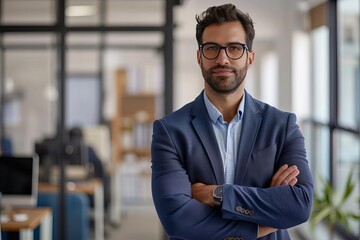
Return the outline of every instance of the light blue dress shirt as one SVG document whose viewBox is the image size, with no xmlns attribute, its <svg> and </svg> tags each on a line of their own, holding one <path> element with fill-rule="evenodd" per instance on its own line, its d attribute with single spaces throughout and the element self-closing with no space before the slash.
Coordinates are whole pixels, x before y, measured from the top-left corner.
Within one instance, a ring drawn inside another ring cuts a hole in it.
<svg viewBox="0 0 360 240">
<path fill-rule="evenodd" d="M 238 107 L 238 112 L 229 124 L 224 120 L 222 115 L 220 111 L 214 106 L 204 92 L 203 94 L 206 107 L 212 122 L 212 124 L 216 137 L 222 157 L 222 161 L 224 168 L 225 184 L 234 184 L 235 172 L 238 154 L 239 144 L 242 126 L 242 119 L 244 112 L 245 97 L 244 96 Z"/>
</svg>

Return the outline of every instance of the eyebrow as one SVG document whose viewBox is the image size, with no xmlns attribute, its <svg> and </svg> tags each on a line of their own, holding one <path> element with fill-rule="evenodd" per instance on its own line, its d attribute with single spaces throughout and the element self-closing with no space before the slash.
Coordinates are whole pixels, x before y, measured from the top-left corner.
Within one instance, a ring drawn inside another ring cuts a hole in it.
<svg viewBox="0 0 360 240">
<path fill-rule="evenodd" d="M 209 44 L 215 44 L 221 46 L 226 46 L 230 44 L 245 44 L 246 46 L 246 43 L 236 42 L 228 42 L 224 45 L 218 44 L 220 43 L 212 42 L 205 42 L 200 45 Z"/>
</svg>

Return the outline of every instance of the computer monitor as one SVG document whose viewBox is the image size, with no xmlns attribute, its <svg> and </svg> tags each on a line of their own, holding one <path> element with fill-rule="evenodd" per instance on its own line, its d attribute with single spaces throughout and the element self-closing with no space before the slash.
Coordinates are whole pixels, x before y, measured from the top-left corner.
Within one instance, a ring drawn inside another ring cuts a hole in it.
<svg viewBox="0 0 360 240">
<path fill-rule="evenodd" d="M 83 143 L 72 142 L 65 145 L 64 150 L 64 159 L 68 165 L 67 165 L 65 173 L 68 180 L 72 181 L 83 180 L 88 178 L 89 177 L 90 169 L 88 155 L 88 147 L 83 144 Z M 56 171 L 52 173 L 54 177 L 58 173 Z"/>
<path fill-rule="evenodd" d="M 88 147 L 86 146 L 82 143 L 69 143 L 71 144 L 67 144 L 65 148 L 65 156 L 69 165 L 88 166 L 89 162 L 88 157 Z"/>
<path fill-rule="evenodd" d="M 38 185 L 38 180 L 39 160 L 37 155 L 32 156 L 0 156 L 0 191 L 2 195 L 1 204 L 0 202 L 2 208 L 13 207 L 29 207 L 36 206 L 37 201 Z"/>
<path fill-rule="evenodd" d="M 49 138 L 35 144 L 35 151 L 39 156 L 39 177 L 40 181 L 44 182 L 48 182 L 57 183 L 59 179 L 59 161 L 65 161 L 67 166 L 66 167 L 66 174 L 67 180 L 79 180 L 87 178 L 89 175 L 90 169 L 88 155 L 88 147 L 81 142 L 73 141 L 75 142 L 69 142 L 63 146 L 64 147 L 59 148 L 59 144 L 54 138 Z M 62 153 L 59 151 L 63 151 Z"/>
<path fill-rule="evenodd" d="M 71 141 L 64 145 L 63 149 L 59 149 L 59 143 L 54 139 L 46 139 L 41 142 L 35 143 L 35 151 L 37 155 L 38 153 L 40 163 L 40 167 L 49 164 L 54 165 L 58 165 L 59 158 L 59 151 L 63 150 L 63 161 L 65 160 L 68 165 L 79 165 L 86 166 L 89 164 L 88 155 L 88 148 L 83 142 Z"/>
</svg>

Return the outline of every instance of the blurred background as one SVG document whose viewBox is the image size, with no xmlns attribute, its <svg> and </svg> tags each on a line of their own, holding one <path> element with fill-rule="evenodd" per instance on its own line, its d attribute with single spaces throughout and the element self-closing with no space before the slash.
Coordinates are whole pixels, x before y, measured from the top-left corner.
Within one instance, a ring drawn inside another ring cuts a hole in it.
<svg viewBox="0 0 360 240">
<path fill-rule="evenodd" d="M 308 158 L 314 177 L 316 191 L 321 197 L 326 180 L 334 191 L 342 193 L 352 169 L 354 188 L 342 210 L 360 214 L 359 192 L 360 188 L 360 5 L 359 0 L 206 0 L 0 0 L 0 125 L 1 151 L 3 155 L 28 156 L 36 153 L 41 157 L 39 181 L 60 185 L 59 195 L 66 192 L 69 180 L 95 178 L 100 180 L 104 194 L 104 230 L 100 229 L 100 238 L 93 232 L 97 222 L 89 216 L 89 239 L 166 239 L 153 206 L 150 189 L 150 146 L 153 121 L 193 100 L 203 88 L 203 79 L 196 60 L 195 16 L 210 6 L 232 3 L 251 16 L 255 23 L 256 36 L 254 41 L 255 63 L 247 74 L 246 87 L 250 94 L 283 110 L 295 112 L 306 141 Z M 292 239 L 331 239 L 328 221 L 321 221 L 311 233 L 309 223 L 291 229 Z M 359 239 L 360 221 L 349 218 L 349 228 L 336 221 L 333 239 Z M 78 155 L 70 157 L 68 145 L 81 149 Z M 67 231 L 63 221 L 59 220 L 59 231 Z M 65 213 L 53 217 L 66 218 Z M 89 211 L 94 208 L 90 198 Z"/>
</svg>

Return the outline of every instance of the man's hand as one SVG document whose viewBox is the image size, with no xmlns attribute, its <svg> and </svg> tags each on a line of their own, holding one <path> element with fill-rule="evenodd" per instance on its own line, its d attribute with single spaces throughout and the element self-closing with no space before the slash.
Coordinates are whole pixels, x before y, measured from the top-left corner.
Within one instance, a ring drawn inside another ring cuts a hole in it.
<svg viewBox="0 0 360 240">
<path fill-rule="evenodd" d="M 294 186 L 297 182 L 297 178 L 296 178 L 299 174 L 300 173 L 296 166 L 294 165 L 290 167 L 289 168 L 287 164 L 283 164 L 285 165 L 281 166 L 272 178 L 272 180 L 270 186 L 272 187 L 284 185 L 289 185 Z"/>
<path fill-rule="evenodd" d="M 269 234 L 277 231 L 277 229 L 265 226 L 263 226 L 259 225 L 259 229 L 258 233 L 257 238 L 260 238 L 265 236 Z"/>
<path fill-rule="evenodd" d="M 219 185 L 206 185 L 202 183 L 196 183 L 192 185 L 192 198 L 204 204 L 206 204 L 210 206 L 214 206 L 213 192 L 214 188 L 218 186 Z M 277 229 L 265 226 L 263 226 L 259 225 L 259 229 L 258 233 L 257 238 L 260 238 L 276 231 L 277 231 Z M 280 168 L 277 173 L 279 174 L 277 175 L 281 175 L 281 178 L 285 178 L 286 179 L 288 175 L 292 173 L 292 171 L 286 171 L 287 167 L 285 168 Z"/>
<path fill-rule="evenodd" d="M 297 182 L 297 177 L 300 173 L 296 166 L 289 167 L 286 163 L 285 165 L 281 166 L 272 178 L 270 186 L 271 187 L 286 185 L 294 186 Z M 213 191 L 217 185 L 206 185 L 202 183 L 196 183 L 192 185 L 192 198 L 202 203 L 210 206 L 214 206 Z M 276 231 L 277 229 L 265 226 L 259 226 L 259 232 L 257 237 L 260 238 Z"/>
<path fill-rule="evenodd" d="M 296 166 L 295 165 L 290 167 L 286 164 L 281 167 L 278 170 L 272 178 L 271 184 L 270 187 L 272 187 L 284 185 L 289 185 L 294 186 L 297 182 L 297 178 L 296 178 L 299 174 L 300 173 Z M 202 183 L 196 183 L 192 185 L 192 198 L 204 204 L 206 204 L 210 206 L 214 206 L 213 192 L 214 188 L 218 185 L 206 185 Z"/>
<path fill-rule="evenodd" d="M 210 206 L 214 206 L 213 192 L 214 188 L 218 185 L 206 185 L 202 183 L 196 183 L 192 185 L 192 198 L 202 203 Z"/>
</svg>

